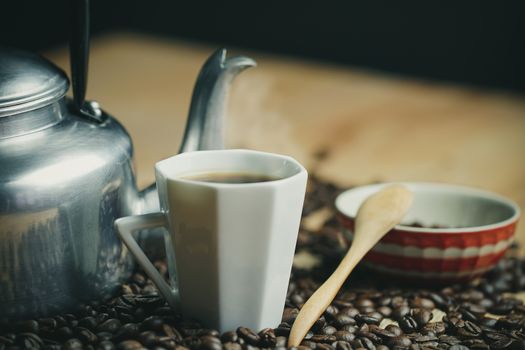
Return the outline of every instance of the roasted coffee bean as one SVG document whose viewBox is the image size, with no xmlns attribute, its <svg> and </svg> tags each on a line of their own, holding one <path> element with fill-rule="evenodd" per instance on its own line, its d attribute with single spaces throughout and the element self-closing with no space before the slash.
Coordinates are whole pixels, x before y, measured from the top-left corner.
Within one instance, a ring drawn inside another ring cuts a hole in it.
<svg viewBox="0 0 525 350">
<path fill-rule="evenodd" d="M 387 326 L 386 325 L 385 330 L 386 330 L 392 333 L 396 336 L 400 336 L 403 332 L 401 328 L 399 326 L 392 324 L 391 324 Z"/>
<path fill-rule="evenodd" d="M 459 345 L 453 345 L 448 349 L 451 350 L 469 350 L 469 348 L 465 346 L 461 345 L 457 344 Z"/>
<path fill-rule="evenodd" d="M 355 317 L 355 321 L 356 321 L 360 324 L 364 324 L 362 323 L 369 324 L 379 324 L 380 320 L 378 318 L 371 316 L 359 314 Z"/>
<path fill-rule="evenodd" d="M 201 342 L 199 348 L 201 350 L 222 350 L 222 346 L 221 342 L 218 338 L 211 336 L 204 336 L 200 338 Z"/>
<path fill-rule="evenodd" d="M 91 331 L 85 328 L 81 327 L 76 327 L 75 332 L 77 335 L 78 339 L 82 341 L 84 343 L 90 344 L 94 344 L 98 339 L 96 335 Z"/>
<path fill-rule="evenodd" d="M 345 308 L 349 308 L 353 307 L 353 304 L 350 302 L 344 300 L 336 299 L 333 302 L 334 305 L 340 310 Z"/>
<path fill-rule="evenodd" d="M 280 324 L 274 331 L 277 337 L 278 336 L 288 336 L 290 332 L 290 326 L 286 324 Z"/>
<path fill-rule="evenodd" d="M 397 336 L 392 338 L 391 338 L 388 343 L 388 344 L 390 347 L 399 348 L 407 348 L 412 344 L 411 339 L 405 336 Z"/>
<path fill-rule="evenodd" d="M 314 324 L 312 327 L 312 330 L 317 331 L 321 330 L 325 327 L 326 323 L 324 316 L 321 316 Z"/>
<path fill-rule="evenodd" d="M 432 342 L 438 340 L 438 338 L 434 335 L 419 335 L 421 336 L 416 336 L 413 340 L 418 343 L 423 343 Z"/>
<path fill-rule="evenodd" d="M 372 317 L 377 319 L 379 323 L 383 320 L 384 316 L 379 312 L 375 311 L 373 312 L 367 313 L 367 316 Z"/>
<path fill-rule="evenodd" d="M 442 343 L 449 345 L 455 345 L 461 343 L 461 341 L 455 337 L 453 336 L 443 335 L 438 337 L 439 342 Z"/>
<path fill-rule="evenodd" d="M 356 324 L 356 320 L 353 318 L 343 313 L 340 313 L 335 316 L 334 325 L 339 328 L 340 328 L 346 325 L 354 325 Z"/>
<path fill-rule="evenodd" d="M 505 315 L 511 312 L 514 306 L 513 304 L 508 302 L 509 301 L 504 301 L 500 303 L 496 303 L 489 311 L 494 314 L 499 315 Z"/>
<path fill-rule="evenodd" d="M 119 342 L 126 339 L 131 338 L 133 338 L 137 336 L 139 330 L 139 326 L 137 324 L 133 323 L 129 323 L 122 325 L 115 333 L 114 338 L 113 338 L 115 342 Z"/>
<path fill-rule="evenodd" d="M 275 347 L 276 343 L 276 336 L 272 328 L 266 328 L 259 332 L 260 341 L 259 342 L 261 347 Z"/>
<path fill-rule="evenodd" d="M 111 340 L 113 338 L 113 334 L 112 334 L 108 332 L 98 332 L 96 334 L 98 341 L 109 340 Z"/>
<path fill-rule="evenodd" d="M 336 350 L 352 350 L 352 347 L 349 342 L 343 341 L 337 341 L 331 344 Z"/>
<path fill-rule="evenodd" d="M 164 322 L 162 317 L 156 316 L 151 316 L 146 318 L 141 322 L 140 326 L 140 330 L 150 330 L 158 332 L 162 331 L 162 326 Z"/>
<path fill-rule="evenodd" d="M 399 295 L 398 295 L 391 298 L 391 302 L 390 303 L 391 307 L 396 308 L 403 306 L 407 306 L 408 305 L 408 301 L 403 297 Z"/>
<path fill-rule="evenodd" d="M 197 332 L 197 336 L 211 336 L 217 338 L 221 337 L 220 336 L 220 334 L 217 330 L 213 329 L 202 329 Z M 164 328 L 164 325 L 163 326 Z"/>
<path fill-rule="evenodd" d="M 395 320 L 400 321 L 402 318 L 410 313 L 410 309 L 409 307 L 405 305 L 401 305 L 401 306 L 395 308 L 392 312 L 392 313 L 391 317 Z"/>
<path fill-rule="evenodd" d="M 102 323 L 102 322 L 106 321 L 109 317 L 110 316 L 106 313 L 102 312 L 93 317 L 95 317 L 96 324 Z M 88 328 L 87 326 L 86 328 Z"/>
<path fill-rule="evenodd" d="M 327 320 L 333 320 L 338 313 L 339 311 L 336 306 L 330 305 L 329 305 L 324 312 L 324 315 Z"/>
<path fill-rule="evenodd" d="M 364 337 L 360 339 L 363 344 L 363 347 L 368 350 L 376 350 L 376 348 L 374 344 L 370 339 Z"/>
<path fill-rule="evenodd" d="M 310 340 L 316 343 L 332 343 L 339 339 L 334 335 L 315 335 L 311 337 Z"/>
<path fill-rule="evenodd" d="M 90 330 L 94 330 L 97 325 L 97 320 L 92 316 L 88 316 L 79 320 L 78 325 L 80 327 L 86 328 Z"/>
<path fill-rule="evenodd" d="M 158 343 L 157 347 L 159 347 L 169 349 L 175 349 L 177 346 L 177 342 L 169 337 L 161 337 L 158 339 Z"/>
<path fill-rule="evenodd" d="M 386 329 L 383 329 L 375 325 L 370 325 L 369 328 L 370 332 L 371 332 L 380 337 L 383 339 L 389 339 L 395 337 L 401 333 L 395 334 L 392 332 Z"/>
<path fill-rule="evenodd" d="M 98 325 L 96 329 L 99 332 L 104 332 L 115 333 L 121 326 L 121 321 L 117 319 L 111 318 Z"/>
<path fill-rule="evenodd" d="M 230 331 L 222 334 L 220 338 L 223 343 L 232 342 L 236 342 L 238 338 L 238 336 L 236 332 Z"/>
<path fill-rule="evenodd" d="M 38 320 L 39 326 L 41 328 L 49 329 L 52 330 L 56 328 L 57 324 L 56 320 L 53 318 L 42 318 Z"/>
<path fill-rule="evenodd" d="M 482 332 L 481 328 L 474 323 L 472 322 L 467 320 L 466 322 L 465 320 L 464 327 L 461 329 L 467 332 L 473 337 L 478 337 L 481 333 Z M 459 335 L 459 331 L 458 329 L 458 333 Z"/>
<path fill-rule="evenodd" d="M 358 329 L 357 326 L 351 325 L 346 325 L 341 328 L 341 330 L 346 331 L 351 333 L 355 333 L 357 330 Z"/>
<path fill-rule="evenodd" d="M 376 344 L 378 344 L 382 342 L 382 339 L 377 335 L 367 330 L 368 331 L 358 331 L 356 334 L 356 336 L 358 336 L 362 338 L 366 338 L 370 340 Z"/>
<path fill-rule="evenodd" d="M 501 337 L 500 339 L 490 344 L 491 349 L 502 350 L 500 349 L 505 349 L 509 348 L 513 341 L 510 338 L 506 337 Z"/>
<path fill-rule="evenodd" d="M 242 348 L 240 344 L 232 342 L 227 342 L 223 344 L 224 349 L 227 350 L 242 350 Z"/>
<path fill-rule="evenodd" d="M 128 340 L 120 342 L 117 346 L 117 350 L 142 350 L 146 348 L 140 343 L 140 342 L 133 340 Z"/>
<path fill-rule="evenodd" d="M 10 339 L 10 338 L 4 336 L 0 336 L 0 344 L 5 345 L 12 345 L 14 343 L 14 339 Z"/>
<path fill-rule="evenodd" d="M 318 343 L 316 347 L 317 350 L 334 350 L 334 346 L 333 348 L 330 344 L 322 343 Z"/>
<path fill-rule="evenodd" d="M 355 316 L 359 314 L 360 313 L 358 309 L 353 307 L 349 307 L 351 308 L 345 308 L 340 311 L 340 313 L 343 313 L 350 317 L 355 318 Z"/>
<path fill-rule="evenodd" d="M 418 297 L 417 297 L 411 301 L 410 304 L 411 307 L 414 308 L 428 309 L 431 310 L 435 308 L 435 306 L 434 302 L 430 299 Z"/>
<path fill-rule="evenodd" d="M 447 300 L 440 295 L 436 293 L 430 293 L 428 296 L 430 300 L 432 300 L 436 306 L 437 305 L 440 308 L 445 308 L 448 304 Z"/>
<path fill-rule="evenodd" d="M 384 345 L 377 345 L 376 348 L 376 350 L 389 350 L 388 346 Z"/>
<path fill-rule="evenodd" d="M 404 332 L 407 333 L 411 333 L 417 330 L 418 328 L 418 324 L 412 316 L 408 316 L 403 317 L 399 322 L 399 325 Z"/>
<path fill-rule="evenodd" d="M 462 342 L 462 345 L 466 346 L 471 349 L 487 349 L 488 347 L 488 345 L 481 339 L 467 339 Z"/>
<path fill-rule="evenodd" d="M 390 317 L 388 316 L 392 315 L 392 308 L 391 308 L 388 306 L 381 306 L 376 310 L 380 313 L 385 317 Z"/>
<path fill-rule="evenodd" d="M 309 340 L 303 340 L 301 343 L 301 345 L 307 347 L 309 349 L 316 349 L 317 345 L 318 344 L 314 342 Z"/>
<path fill-rule="evenodd" d="M 144 331 L 139 334 L 137 338 L 140 342 L 142 344 L 147 347 L 152 347 L 157 341 L 157 335 L 152 331 Z"/>
<path fill-rule="evenodd" d="M 442 322 L 430 322 L 424 326 L 423 330 L 427 332 L 432 332 L 437 335 L 439 335 L 445 332 L 446 328 L 445 329 L 445 324 Z"/>
<path fill-rule="evenodd" d="M 115 349 L 115 345 L 110 341 L 109 340 L 105 340 L 100 342 L 99 342 L 96 349 L 99 350 L 113 350 Z"/>
<path fill-rule="evenodd" d="M 322 333 L 326 335 L 331 335 L 337 332 L 337 329 L 335 327 L 331 326 L 327 326 L 322 329 Z"/>
<path fill-rule="evenodd" d="M 37 333 L 39 332 L 39 325 L 37 321 L 33 320 L 29 320 L 25 321 L 22 321 L 15 324 L 15 327 L 16 331 L 22 333 L 22 332 Z"/>
<path fill-rule="evenodd" d="M 60 338 L 65 340 L 72 337 L 73 333 L 72 329 L 70 327 L 64 326 L 65 327 L 60 327 L 56 332 L 55 334 Z"/>
<path fill-rule="evenodd" d="M 487 312 L 485 305 L 484 307 L 481 303 L 479 304 L 469 304 L 465 309 L 473 314 L 477 317 L 482 316 Z M 484 302 L 492 307 L 493 303 L 489 300 L 491 299 L 483 299 L 479 302 Z"/>
<path fill-rule="evenodd" d="M 82 342 L 79 339 L 74 338 L 67 340 L 64 344 L 64 349 L 67 350 L 82 350 L 83 348 Z"/>
<path fill-rule="evenodd" d="M 429 310 L 425 309 L 413 309 L 412 312 L 412 316 L 415 321 L 416 321 L 418 328 L 422 328 L 423 327 L 430 321 L 432 317 L 432 313 Z"/>
<path fill-rule="evenodd" d="M 254 332 L 250 329 L 245 327 L 238 327 L 237 332 L 238 336 L 243 339 L 246 343 L 255 346 L 256 347 L 260 340 L 260 336 Z"/>
<path fill-rule="evenodd" d="M 350 342 L 351 346 L 355 349 L 362 348 L 364 348 L 364 345 L 361 339 L 354 339 L 354 340 Z"/>
<path fill-rule="evenodd" d="M 30 349 L 34 349 L 39 348 L 43 345 L 43 341 L 42 340 L 37 334 L 29 332 L 23 332 L 25 333 L 20 333 L 16 338 L 16 343 L 24 348 Z"/>
<path fill-rule="evenodd" d="M 343 341 L 350 342 L 355 339 L 355 335 L 354 334 L 347 331 L 346 331 L 340 330 L 342 331 L 338 331 L 333 335 L 335 336 L 337 341 Z"/>
<path fill-rule="evenodd" d="M 359 309 L 371 307 L 374 307 L 374 304 L 372 300 L 368 299 L 358 299 L 355 303 L 355 307 Z"/>
<path fill-rule="evenodd" d="M 175 327 L 168 324 L 163 324 L 162 328 L 165 335 L 173 339 L 178 342 L 181 342 L 182 340 L 183 339 L 181 334 L 180 333 Z M 218 336 L 219 334 L 217 331 L 214 335 L 214 336 Z"/>
<path fill-rule="evenodd" d="M 460 311 L 464 320 L 468 320 L 473 322 L 477 322 L 477 316 L 468 310 L 464 308 L 461 308 Z"/>
</svg>

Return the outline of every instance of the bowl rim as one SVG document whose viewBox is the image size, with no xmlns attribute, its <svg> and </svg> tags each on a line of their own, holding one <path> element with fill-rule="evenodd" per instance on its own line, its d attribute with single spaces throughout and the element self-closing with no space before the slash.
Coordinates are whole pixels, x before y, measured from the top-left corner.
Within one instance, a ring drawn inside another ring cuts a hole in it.
<svg viewBox="0 0 525 350">
<path fill-rule="evenodd" d="M 341 204 L 343 198 L 353 193 L 365 190 L 370 190 L 374 191 L 390 185 L 397 184 L 406 186 L 410 189 L 415 191 L 419 188 L 439 188 L 446 189 L 450 191 L 459 191 L 468 195 L 475 195 L 491 199 L 512 208 L 514 214 L 509 218 L 492 224 L 455 228 L 442 228 L 416 227 L 398 224 L 393 228 L 396 230 L 411 233 L 437 233 L 450 234 L 473 233 L 489 231 L 501 228 L 516 223 L 519 219 L 521 214 L 521 210 L 518 204 L 514 201 L 508 198 L 490 191 L 469 186 L 451 184 L 436 182 L 385 182 L 360 186 L 349 189 L 339 194 L 335 200 L 335 206 L 337 213 L 349 219 L 354 220 L 355 216 L 351 215 L 345 211 Z"/>
</svg>

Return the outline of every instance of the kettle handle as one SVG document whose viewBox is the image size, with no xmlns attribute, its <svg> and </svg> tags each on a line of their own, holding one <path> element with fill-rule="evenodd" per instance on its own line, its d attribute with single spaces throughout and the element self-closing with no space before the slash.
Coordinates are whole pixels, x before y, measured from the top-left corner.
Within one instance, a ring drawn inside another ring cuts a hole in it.
<svg viewBox="0 0 525 350">
<path fill-rule="evenodd" d="M 88 73 L 89 53 L 90 19 L 89 0 L 75 0 L 71 2 L 71 33 L 69 46 L 71 74 L 74 107 L 77 113 L 92 120 L 99 122 L 101 114 L 97 104 L 86 103 L 85 98 L 87 87 Z"/>
</svg>

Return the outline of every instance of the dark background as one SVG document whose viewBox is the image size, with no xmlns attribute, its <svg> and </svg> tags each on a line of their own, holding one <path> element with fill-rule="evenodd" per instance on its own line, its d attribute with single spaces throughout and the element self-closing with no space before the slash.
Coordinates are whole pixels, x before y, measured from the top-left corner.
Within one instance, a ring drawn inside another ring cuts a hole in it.
<svg viewBox="0 0 525 350">
<path fill-rule="evenodd" d="M 135 31 L 168 37 L 194 40 L 219 45 L 235 46 L 386 71 L 423 78 L 520 91 L 525 91 L 525 1 L 488 0 L 472 1 L 457 0 L 431 1 L 420 0 L 416 1 L 320 1 L 184 1 L 92 0 L 92 33 L 98 35 L 114 30 Z M 28 1 L 3 0 L 0 9 L 0 45 L 17 47 L 40 51 L 66 42 L 69 34 L 68 13 L 71 0 Z"/>
</svg>

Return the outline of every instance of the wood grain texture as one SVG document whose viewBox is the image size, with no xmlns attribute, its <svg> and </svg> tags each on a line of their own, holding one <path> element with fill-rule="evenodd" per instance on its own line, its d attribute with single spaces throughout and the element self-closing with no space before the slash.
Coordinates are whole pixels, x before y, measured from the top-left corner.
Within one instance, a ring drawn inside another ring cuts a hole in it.
<svg viewBox="0 0 525 350">
<path fill-rule="evenodd" d="M 356 185 L 379 181 L 440 181 L 481 187 L 510 197 L 525 208 L 525 96 L 424 81 L 417 81 L 375 72 L 352 69 L 235 50 L 232 52 L 246 54 L 258 60 L 258 67 L 245 72 L 235 80 L 230 98 L 227 134 L 228 146 L 249 148 L 291 154 L 322 177 L 344 185 Z M 122 122 L 133 137 L 139 185 L 144 186 L 153 180 L 153 166 L 155 162 L 176 153 L 180 143 L 193 85 L 201 65 L 214 48 L 126 33 L 118 33 L 93 39 L 87 97 L 98 101 Z M 69 72 L 66 48 L 44 53 Z M 525 243 L 525 223 L 518 227 L 519 237 Z M 314 155 L 325 150 L 329 155 L 320 162 Z"/>
</svg>

